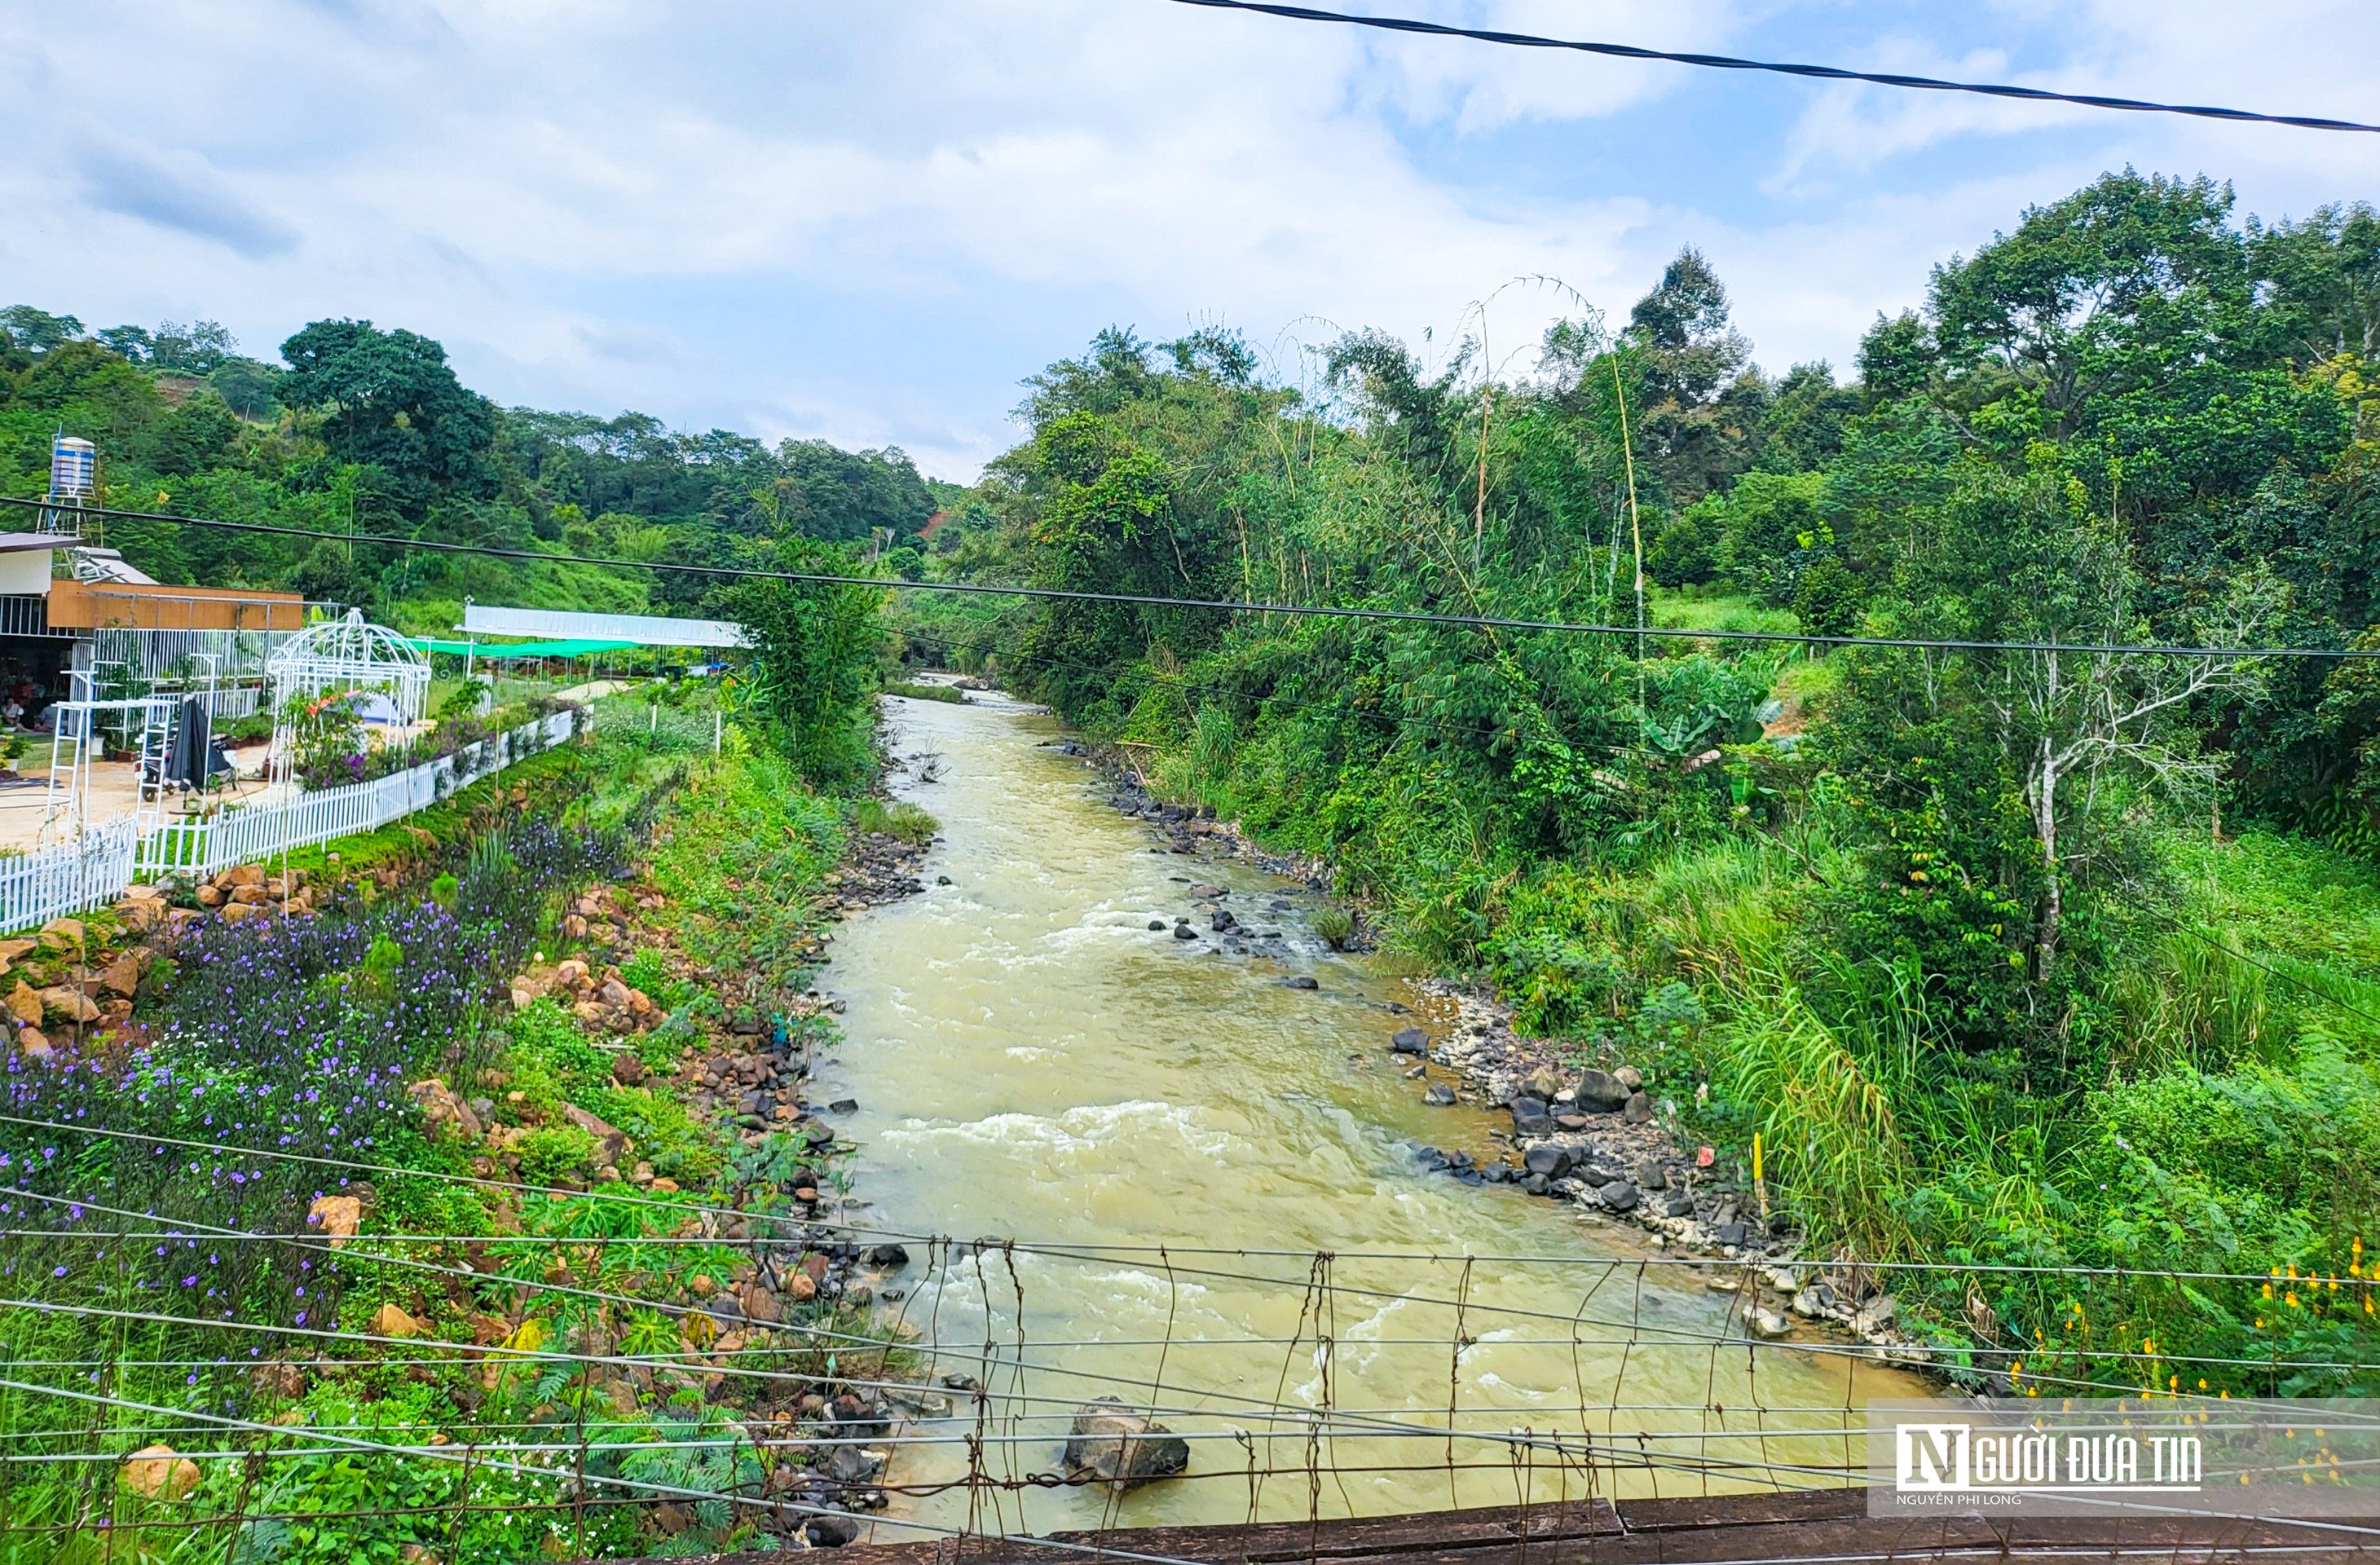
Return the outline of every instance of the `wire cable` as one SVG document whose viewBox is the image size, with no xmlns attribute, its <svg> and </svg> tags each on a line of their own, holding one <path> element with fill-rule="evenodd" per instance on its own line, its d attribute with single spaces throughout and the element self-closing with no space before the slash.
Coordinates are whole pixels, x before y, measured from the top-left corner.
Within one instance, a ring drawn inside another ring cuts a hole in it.
<svg viewBox="0 0 2380 1565">
<path fill-rule="evenodd" d="M 2380 134 L 2380 125 L 2315 116 L 2274 114 L 2225 107 L 2066 92 L 2000 83 L 1975 82 L 1807 64 L 1662 50 L 1621 43 L 1558 39 L 1545 36 L 1468 28 L 1404 18 L 1368 16 L 1256 0 L 1174 0 L 1177 4 L 1267 15 L 1288 19 L 1346 25 L 1414 34 L 1457 38 L 1507 46 L 1561 51 L 1725 70 L 1776 74 L 1825 80 L 1852 81 L 1907 90 L 1973 94 L 2030 102 L 2056 103 L 2110 111 L 2162 114 L 2325 131 Z"/>
</svg>

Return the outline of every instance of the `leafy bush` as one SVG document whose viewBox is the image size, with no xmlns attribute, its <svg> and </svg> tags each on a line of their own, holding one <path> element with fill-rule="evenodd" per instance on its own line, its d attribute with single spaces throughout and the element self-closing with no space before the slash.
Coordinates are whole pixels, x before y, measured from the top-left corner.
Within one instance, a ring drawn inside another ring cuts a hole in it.
<svg viewBox="0 0 2380 1565">
<path fill-rule="evenodd" d="M 854 829 L 865 834 L 889 835 L 908 843 L 922 843 L 930 839 L 940 828 L 932 814 L 914 803 L 887 801 L 870 797 L 856 800 L 851 807 Z"/>
<path fill-rule="evenodd" d="M 529 1183 L 549 1185 L 587 1173 L 598 1146 L 592 1134 L 571 1124 L 539 1127 L 524 1134 L 517 1147 L 522 1179 Z"/>
<path fill-rule="evenodd" d="M 1354 919 L 1351 910 L 1341 904 L 1329 903 L 1316 911 L 1311 921 L 1315 933 L 1334 950 L 1343 949 L 1354 934 Z"/>
</svg>

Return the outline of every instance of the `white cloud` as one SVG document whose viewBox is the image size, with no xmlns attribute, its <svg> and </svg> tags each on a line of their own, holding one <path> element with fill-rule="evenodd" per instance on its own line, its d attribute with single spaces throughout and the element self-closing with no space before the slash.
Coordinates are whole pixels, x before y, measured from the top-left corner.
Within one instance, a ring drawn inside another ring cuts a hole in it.
<svg viewBox="0 0 2380 1565">
<path fill-rule="evenodd" d="M 1681 242 L 1699 242 L 1720 266 L 1766 363 L 1826 355 L 1840 366 L 1875 311 L 1915 301 L 1928 265 L 2115 163 L 2239 175 L 2247 206 L 2292 211 L 2371 189 L 2374 148 L 2290 131 L 2098 118 L 2066 111 L 1736 78 L 1715 98 L 1690 70 L 1215 13 L 1156 0 L 829 0 L 671 7 L 612 0 L 261 0 L 214 7 L 90 0 L 68 29 L 0 18 L 0 200 L 25 218 L 0 231 L 0 271 L 14 297 L 94 321 L 220 318 L 258 349 L 322 314 L 359 315 L 439 335 L 468 381 L 507 402 L 645 408 L 675 422 L 909 446 L 933 469 L 964 475 L 1004 443 L 1015 381 L 1112 320 L 1160 334 L 1194 318 L 1220 318 L 1264 344 L 1330 322 L 1447 337 L 1465 306 L 1518 275 L 1555 274 L 1619 314 Z M 2380 27 L 2356 5 L 2286 0 L 2248 24 L 2202 0 L 1999 0 L 1970 36 L 1936 38 L 1894 6 L 1854 62 L 1946 74 L 2009 70 L 2043 84 L 2335 109 L 2373 102 Z M 1716 51 L 1790 41 L 1803 21 L 1840 29 L 1843 8 L 1779 0 L 1408 0 L 1396 10 L 1496 28 Z M 1549 289 L 1500 296 L 1488 319 L 1499 344 L 1525 341 L 1560 304 Z M 1668 153 L 1676 176 L 1630 175 L 1637 150 Z M 1492 192 L 1446 171 L 1487 166 Z"/>
</svg>

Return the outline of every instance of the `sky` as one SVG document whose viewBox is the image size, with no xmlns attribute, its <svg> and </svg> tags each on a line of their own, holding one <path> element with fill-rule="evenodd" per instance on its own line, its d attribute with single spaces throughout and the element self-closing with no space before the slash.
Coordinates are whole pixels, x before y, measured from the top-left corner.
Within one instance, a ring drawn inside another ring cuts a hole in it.
<svg viewBox="0 0 2380 1565">
<path fill-rule="evenodd" d="M 906 449 L 929 475 L 965 482 L 1015 439 L 1019 381 L 1115 323 L 1158 341 L 1202 324 L 1237 328 L 1288 382 L 1311 382 L 1312 350 L 1347 329 L 1386 329 L 1440 359 L 1468 333 L 1510 373 L 1524 373 L 1547 322 L 1590 307 L 1619 321 L 1683 244 L 1713 261 L 1764 367 L 1826 358 L 1842 372 L 1876 316 L 1922 304 L 1929 270 L 2109 169 L 2211 176 L 2235 185 L 2241 213 L 2296 218 L 2328 201 L 2380 201 L 2380 139 L 1836 85 L 1394 35 L 1138 0 L 79 0 L 73 7 L 0 2 L 0 303 L 27 303 L 100 325 L 216 319 L 260 358 L 310 319 L 360 317 L 443 341 L 466 383 L 508 405 L 655 415 L 673 426 Z M 1346 8 L 1513 30 L 2357 119 L 2380 118 L 2380 7 L 2366 0 L 1347 0 Z"/>
</svg>

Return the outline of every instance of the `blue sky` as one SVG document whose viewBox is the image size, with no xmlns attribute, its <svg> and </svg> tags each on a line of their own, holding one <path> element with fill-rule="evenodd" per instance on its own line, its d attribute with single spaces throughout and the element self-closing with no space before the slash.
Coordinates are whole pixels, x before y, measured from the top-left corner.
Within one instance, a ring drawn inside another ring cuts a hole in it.
<svg viewBox="0 0 2380 1565">
<path fill-rule="evenodd" d="M 1013 440 L 1018 380 L 1115 321 L 1159 338 L 1199 321 L 1236 325 L 1295 380 L 1305 346 L 1364 325 L 1444 346 L 1477 328 L 1513 372 L 1566 294 L 1512 279 L 1551 276 L 1618 317 L 1684 242 L 1713 258 L 1765 366 L 1824 358 L 1842 368 L 1874 315 L 1920 302 L 1928 267 L 2113 166 L 2232 179 L 2243 212 L 2297 216 L 2327 200 L 2380 200 L 2380 140 L 1910 94 L 1382 35 L 1135 0 L 719 0 L 698 6 L 592 0 L 231 0 L 211 6 L 116 0 L 0 7 L 0 295 L 104 324 L 213 317 L 261 354 L 310 318 L 351 314 L 438 336 L 469 384 L 504 401 L 910 450 L 929 472 L 964 480 Z M 1959 6 L 1788 0 L 1361 0 L 1373 9 L 1489 27 L 2368 119 L 2380 116 L 2380 6 L 2344 0 L 1977 0 Z"/>
</svg>

